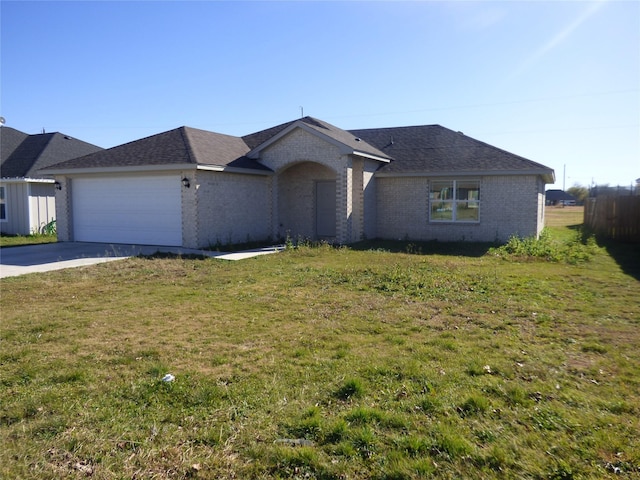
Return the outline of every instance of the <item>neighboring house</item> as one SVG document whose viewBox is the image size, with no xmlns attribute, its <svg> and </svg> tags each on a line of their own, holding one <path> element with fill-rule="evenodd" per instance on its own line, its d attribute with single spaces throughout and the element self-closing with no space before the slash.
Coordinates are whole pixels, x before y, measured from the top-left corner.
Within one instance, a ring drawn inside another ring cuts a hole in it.
<svg viewBox="0 0 640 480">
<path fill-rule="evenodd" d="M 456 241 L 506 241 L 511 235 L 538 236 L 544 225 L 545 184 L 555 182 L 552 169 L 437 125 L 345 131 L 318 119 L 307 117 L 239 138 L 187 127 L 179 128 L 58 164 L 46 170 L 62 185 L 57 194 L 58 240 L 183 246 L 192 248 L 254 240 L 307 238 L 347 244 L 367 238 Z"/>
<path fill-rule="evenodd" d="M 562 190 L 556 189 L 558 190 L 546 190 L 546 204 L 551 206 L 566 205 L 576 205 L 576 198 L 572 195 Z"/>
<path fill-rule="evenodd" d="M 47 133 L 31 135 L 21 132 L 10 127 L 2 126 L 0 130 L 0 233 L 26 235 L 40 231 L 42 227 L 55 219 L 55 186 L 53 177 L 45 177 L 38 173 L 38 170 L 75 157 L 82 156 L 101 150 L 100 148 L 59 133 Z"/>
</svg>

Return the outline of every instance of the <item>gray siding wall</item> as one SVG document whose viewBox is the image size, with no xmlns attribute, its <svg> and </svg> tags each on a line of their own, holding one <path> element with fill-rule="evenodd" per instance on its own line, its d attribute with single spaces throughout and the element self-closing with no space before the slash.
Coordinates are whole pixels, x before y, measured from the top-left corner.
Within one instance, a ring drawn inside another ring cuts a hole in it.
<svg viewBox="0 0 640 480">
<path fill-rule="evenodd" d="M 6 221 L 0 222 L 0 228 L 3 233 L 14 235 L 27 235 L 31 233 L 28 221 L 28 185 L 25 183 L 1 183 L 5 188 L 5 199 Z"/>
<path fill-rule="evenodd" d="M 388 239 L 435 240 L 446 241 L 507 241 L 511 235 L 524 236 L 538 235 L 542 227 L 544 204 L 544 190 L 540 191 L 545 185 L 538 176 L 489 176 L 481 177 L 480 196 L 480 223 L 449 223 L 429 222 L 429 177 L 377 177 L 377 237 Z"/>
<path fill-rule="evenodd" d="M 186 247 L 205 247 L 218 244 L 240 243 L 248 241 L 266 240 L 271 237 L 271 176 L 212 172 L 199 170 L 191 187 L 183 190 L 183 228 Z M 194 230 L 197 234 L 192 237 L 187 233 Z M 194 200 L 196 207 L 192 207 Z"/>
<path fill-rule="evenodd" d="M 56 218 L 55 203 L 55 186 L 50 183 L 30 183 L 29 208 L 29 217 L 30 229 L 32 232 L 41 231 L 43 227 Z"/>
<path fill-rule="evenodd" d="M 18 235 L 27 235 L 39 232 L 42 227 L 56 217 L 55 206 L 55 187 L 50 183 L 9 182 L 0 184 L 5 188 L 5 195 L 6 221 L 0 221 L 0 231 L 5 234 Z"/>
</svg>

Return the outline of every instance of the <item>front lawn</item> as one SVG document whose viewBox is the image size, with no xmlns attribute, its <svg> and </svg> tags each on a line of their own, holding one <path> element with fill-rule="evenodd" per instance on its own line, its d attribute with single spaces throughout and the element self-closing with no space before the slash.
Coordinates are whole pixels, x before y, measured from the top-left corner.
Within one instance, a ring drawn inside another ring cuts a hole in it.
<svg viewBox="0 0 640 480">
<path fill-rule="evenodd" d="M 522 257 L 497 256 L 486 246 L 453 246 L 409 243 L 393 252 L 383 244 L 370 243 L 364 248 L 305 247 L 239 262 L 210 259 L 142 258 L 1 280 L 0 381 L 0 478 L 42 479 L 67 478 L 120 479 L 318 478 L 439 479 L 462 478 L 640 478 L 640 282 L 602 248 L 595 247 L 591 260 L 572 264 Z M 549 229 L 555 238 L 572 233 L 560 225 Z M 160 380 L 168 372 L 176 377 L 171 383 Z"/>
<path fill-rule="evenodd" d="M 3 247 L 20 246 L 37 244 L 48 243 L 55 243 L 57 240 L 57 235 L 53 234 L 53 235 L 38 234 L 30 235 L 6 235 L 2 234 L 4 235 L 0 235 L 0 248 Z"/>
</svg>

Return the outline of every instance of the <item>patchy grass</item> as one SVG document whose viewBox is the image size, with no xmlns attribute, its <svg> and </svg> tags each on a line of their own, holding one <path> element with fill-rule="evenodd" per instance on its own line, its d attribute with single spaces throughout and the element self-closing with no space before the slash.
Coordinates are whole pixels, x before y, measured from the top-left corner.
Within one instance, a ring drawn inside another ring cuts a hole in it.
<svg viewBox="0 0 640 480">
<path fill-rule="evenodd" d="M 456 478 L 640 478 L 640 356 L 640 285 L 602 248 L 587 262 L 576 264 L 506 260 L 485 254 L 489 246 L 470 246 L 466 251 L 455 246 L 395 244 L 372 244 L 362 248 L 301 247 L 241 262 L 226 262 L 213 259 L 143 258 L 1 280 L 0 383 L 0 478 L 184 479 L 189 478 L 375 478 L 379 479 Z M 563 226 L 549 227 L 552 238 L 564 235 Z M 160 381 L 167 372 L 175 375 L 175 382 Z"/>
<path fill-rule="evenodd" d="M 29 245 L 47 243 L 53 243 L 57 242 L 57 234 L 35 234 L 23 236 L 24 235 L 8 235 L 2 234 L 0 237 L 0 248 L 5 247 Z"/>
</svg>

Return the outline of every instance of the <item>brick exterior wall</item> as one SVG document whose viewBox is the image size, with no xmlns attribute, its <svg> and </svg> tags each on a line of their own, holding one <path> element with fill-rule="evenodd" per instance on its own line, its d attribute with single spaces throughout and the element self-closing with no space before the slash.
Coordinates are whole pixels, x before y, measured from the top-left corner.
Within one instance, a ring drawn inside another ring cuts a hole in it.
<svg viewBox="0 0 640 480">
<path fill-rule="evenodd" d="M 65 176 L 56 177 L 56 179 L 61 185 L 61 189 L 55 192 L 56 226 L 57 238 L 59 242 L 72 241 L 73 237 L 72 222 L 71 190 L 72 186 L 70 179 Z"/>
<path fill-rule="evenodd" d="M 480 223 L 453 223 L 429 222 L 429 177 L 377 177 L 377 237 L 387 239 L 433 240 L 448 241 L 506 241 L 511 235 L 524 236 L 538 235 L 541 229 L 544 206 L 544 183 L 536 176 L 480 176 Z"/>
<path fill-rule="evenodd" d="M 273 196 L 274 210 L 277 214 L 273 224 L 274 237 L 287 235 L 315 238 L 315 189 L 304 191 L 301 187 L 305 183 L 307 188 L 315 181 L 336 178 L 336 243 L 347 243 L 359 239 L 357 229 L 354 235 L 352 225 L 357 225 L 363 221 L 354 218 L 352 199 L 360 196 L 353 194 L 354 178 L 352 159 L 347 155 L 342 154 L 338 147 L 320 138 L 301 129 L 296 129 L 261 152 L 260 162 L 275 171 L 277 178 L 274 182 L 275 191 Z M 361 206 L 355 215 L 362 215 Z M 362 181 L 356 181 L 356 187 L 361 186 Z M 314 163 L 325 168 L 311 167 Z M 355 175 L 362 175 L 362 168 Z"/>
<path fill-rule="evenodd" d="M 380 163 L 373 160 L 343 154 L 337 146 L 302 129 L 296 129 L 260 152 L 260 162 L 274 171 L 272 175 L 261 175 L 195 170 L 179 172 L 190 179 L 190 188 L 182 187 L 182 245 L 189 248 L 207 247 L 211 245 L 292 237 L 316 238 L 316 182 L 333 180 L 336 184 L 336 243 L 350 243 L 367 238 L 456 241 L 506 241 L 511 235 L 528 236 L 539 234 L 544 225 L 544 182 L 539 176 L 480 176 L 480 221 L 476 223 L 451 223 L 429 222 L 429 178 L 424 176 L 376 176 Z M 72 183 L 68 177 L 56 177 L 63 188 L 55 193 L 58 236 L 60 241 L 73 241 Z"/>
<path fill-rule="evenodd" d="M 297 163 L 279 174 L 276 180 L 278 213 L 277 218 L 277 229 L 276 234 L 277 238 L 284 238 L 288 236 L 294 239 L 301 238 L 316 238 L 316 181 L 331 180 L 335 181 L 336 175 L 334 171 L 317 163 L 305 162 Z"/>
<path fill-rule="evenodd" d="M 377 237 L 377 190 L 376 192 L 377 182 L 374 176 L 375 171 L 380 167 L 380 163 L 370 160 L 365 160 L 363 165 L 362 182 L 362 191 L 363 189 L 362 200 L 363 222 L 362 237 L 371 239 Z"/>
<path fill-rule="evenodd" d="M 190 189 L 183 189 L 183 239 L 185 247 L 207 247 L 218 244 L 242 243 L 249 241 L 264 241 L 272 237 L 271 226 L 271 176 L 240 174 L 198 170 Z"/>
</svg>

